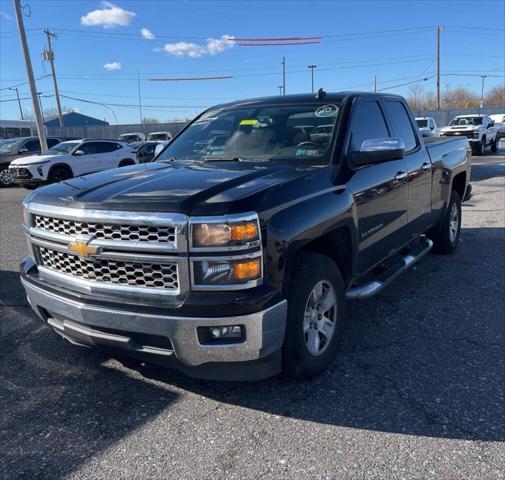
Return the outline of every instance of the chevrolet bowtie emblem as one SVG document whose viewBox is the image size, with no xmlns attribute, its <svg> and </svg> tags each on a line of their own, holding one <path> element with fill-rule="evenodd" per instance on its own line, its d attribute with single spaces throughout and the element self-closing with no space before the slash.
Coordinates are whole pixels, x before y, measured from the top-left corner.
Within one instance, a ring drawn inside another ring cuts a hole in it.
<svg viewBox="0 0 505 480">
<path fill-rule="evenodd" d="M 74 242 L 69 243 L 68 247 L 69 251 L 76 253 L 80 257 L 88 257 L 92 255 L 97 253 L 98 247 L 89 246 L 86 240 L 78 239 Z"/>
</svg>

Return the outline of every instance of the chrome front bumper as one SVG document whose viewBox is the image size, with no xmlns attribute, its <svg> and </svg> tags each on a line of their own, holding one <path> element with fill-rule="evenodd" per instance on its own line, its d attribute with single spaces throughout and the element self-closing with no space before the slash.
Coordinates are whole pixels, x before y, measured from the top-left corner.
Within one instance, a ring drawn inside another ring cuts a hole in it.
<svg viewBox="0 0 505 480">
<path fill-rule="evenodd" d="M 189 367 L 194 367 L 210 363 L 246 362 L 262 359 L 280 350 L 283 343 L 287 312 L 287 302 L 284 300 L 265 310 L 249 315 L 217 318 L 181 317 L 149 314 L 89 305 L 71 300 L 47 291 L 22 278 L 29 304 L 38 316 L 45 321 L 58 333 L 72 342 L 81 345 L 118 348 L 125 351 L 150 354 L 160 357 L 174 357 L 182 364 Z M 242 325 L 245 331 L 245 340 L 241 343 L 201 344 L 197 332 L 197 327 L 224 326 L 228 325 Z M 141 343 L 134 340 L 136 335 L 151 336 L 169 339 L 166 348 Z M 110 332 L 119 330 L 121 334 Z"/>
</svg>

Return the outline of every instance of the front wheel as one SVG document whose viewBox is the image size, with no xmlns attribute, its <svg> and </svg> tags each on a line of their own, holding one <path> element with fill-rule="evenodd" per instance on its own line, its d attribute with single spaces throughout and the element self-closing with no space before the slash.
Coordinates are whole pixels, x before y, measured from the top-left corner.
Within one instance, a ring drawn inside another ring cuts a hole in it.
<svg viewBox="0 0 505 480">
<path fill-rule="evenodd" d="M 5 187 L 11 186 L 14 183 L 12 179 L 12 176 L 10 175 L 8 167 L 6 168 L 1 168 L 0 166 L 0 186 Z"/>
<path fill-rule="evenodd" d="M 283 363 L 284 371 L 289 375 L 299 378 L 309 379 L 319 374 L 328 368 L 335 356 L 342 334 L 345 315 L 345 289 L 341 274 L 336 264 L 326 256 L 313 253 L 304 253 L 299 258 L 292 277 L 288 297 L 288 315 L 286 329 L 285 342 L 283 348 Z"/>
<path fill-rule="evenodd" d="M 449 204 L 442 220 L 428 235 L 434 242 L 433 250 L 435 253 L 446 254 L 452 253 L 456 248 L 459 241 L 461 226 L 461 200 L 459 195 L 454 189 L 451 193 Z"/>
<path fill-rule="evenodd" d="M 71 173 L 67 168 L 63 167 L 54 167 L 50 172 L 48 176 L 48 183 L 54 183 L 58 182 L 72 178 L 72 174 Z"/>
<path fill-rule="evenodd" d="M 492 153 L 496 153 L 498 150 L 498 144 L 499 140 L 497 135 L 491 144 L 491 151 Z"/>
</svg>

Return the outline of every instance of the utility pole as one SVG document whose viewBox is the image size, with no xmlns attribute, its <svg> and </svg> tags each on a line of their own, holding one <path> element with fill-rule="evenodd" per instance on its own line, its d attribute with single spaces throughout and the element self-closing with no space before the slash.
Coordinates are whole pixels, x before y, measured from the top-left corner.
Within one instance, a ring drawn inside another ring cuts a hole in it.
<svg viewBox="0 0 505 480">
<path fill-rule="evenodd" d="M 51 37 L 57 38 L 57 34 L 51 33 L 47 28 L 43 31 L 47 35 L 48 49 L 43 52 L 43 56 L 44 60 L 49 61 L 51 66 L 52 75 L 54 86 L 55 95 L 58 112 L 60 128 L 64 128 L 64 123 L 58 89 L 54 64 L 54 53 L 52 49 L 51 41 Z"/>
<path fill-rule="evenodd" d="M 143 123 L 142 106 L 141 99 L 141 95 L 140 78 L 140 74 L 138 69 L 137 71 L 138 89 L 139 108 L 140 118 L 140 122 L 142 126 Z"/>
<path fill-rule="evenodd" d="M 42 92 L 37 92 L 38 99 L 41 113 L 43 123 L 45 124 L 45 120 L 43 111 L 43 107 L 41 98 Z"/>
<path fill-rule="evenodd" d="M 440 110 L 440 39 L 441 25 L 437 26 L 437 36 L 436 59 L 436 85 L 437 105 L 437 109 Z"/>
<path fill-rule="evenodd" d="M 279 87 L 278 85 L 279 93 L 281 96 L 282 94 L 283 87 L 281 84 Z"/>
<path fill-rule="evenodd" d="M 20 110 L 21 120 L 24 120 L 22 108 L 20 99 L 18 89 L 17 87 L 9 87 L 9 90 L 15 90 L 16 92 L 19 109 Z"/>
<path fill-rule="evenodd" d="M 481 93 L 480 106 L 481 110 L 483 107 L 484 91 L 484 87 L 485 77 L 486 79 L 487 75 L 481 75 L 482 82 L 481 87 Z"/>
<path fill-rule="evenodd" d="M 377 77 L 378 76 L 374 75 L 373 86 L 373 92 L 376 93 L 377 91 Z"/>
<path fill-rule="evenodd" d="M 29 84 L 32 101 L 33 110 L 35 115 L 36 125 L 42 153 L 47 152 L 47 144 L 44 125 L 42 119 L 33 72 L 26 36 L 21 9 L 20 0 L 13 0 L 14 7 L 21 45 L 23 52 L 25 66 Z"/>
<path fill-rule="evenodd" d="M 314 93 L 314 69 L 317 68 L 317 65 L 311 64 L 312 65 L 308 65 L 308 67 L 311 71 L 311 92 Z"/>
<path fill-rule="evenodd" d="M 281 64 L 282 66 L 282 79 L 283 95 L 286 95 L 286 69 L 285 71 L 286 65 L 286 61 L 284 56 Z"/>
</svg>

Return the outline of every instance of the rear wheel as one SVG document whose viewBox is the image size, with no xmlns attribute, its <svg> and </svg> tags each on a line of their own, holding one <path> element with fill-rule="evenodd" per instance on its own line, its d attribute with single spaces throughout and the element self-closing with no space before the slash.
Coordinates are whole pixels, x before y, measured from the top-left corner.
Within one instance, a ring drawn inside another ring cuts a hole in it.
<svg viewBox="0 0 505 480">
<path fill-rule="evenodd" d="M 459 241 L 461 226 L 461 200 L 459 195 L 454 189 L 451 193 L 450 201 L 447 209 L 441 221 L 432 232 L 428 232 L 428 236 L 434 241 L 433 251 L 436 253 L 445 254 L 451 254 L 456 248 Z"/>
<path fill-rule="evenodd" d="M 318 375 L 329 367 L 337 351 L 343 328 L 345 313 L 345 289 L 342 277 L 336 264 L 326 256 L 312 253 L 305 253 L 300 257 L 291 280 L 288 298 L 288 315 L 283 353 L 284 370 L 291 376 L 308 379 Z"/>
<path fill-rule="evenodd" d="M 4 168 L 0 167 L 0 186 L 5 187 L 11 186 L 14 183 L 8 169 L 8 167 Z"/>
<path fill-rule="evenodd" d="M 58 167 L 54 167 L 50 172 L 48 176 L 48 183 L 54 183 L 62 181 L 67 179 L 72 178 L 72 174 L 67 167 L 59 166 Z"/>
</svg>

